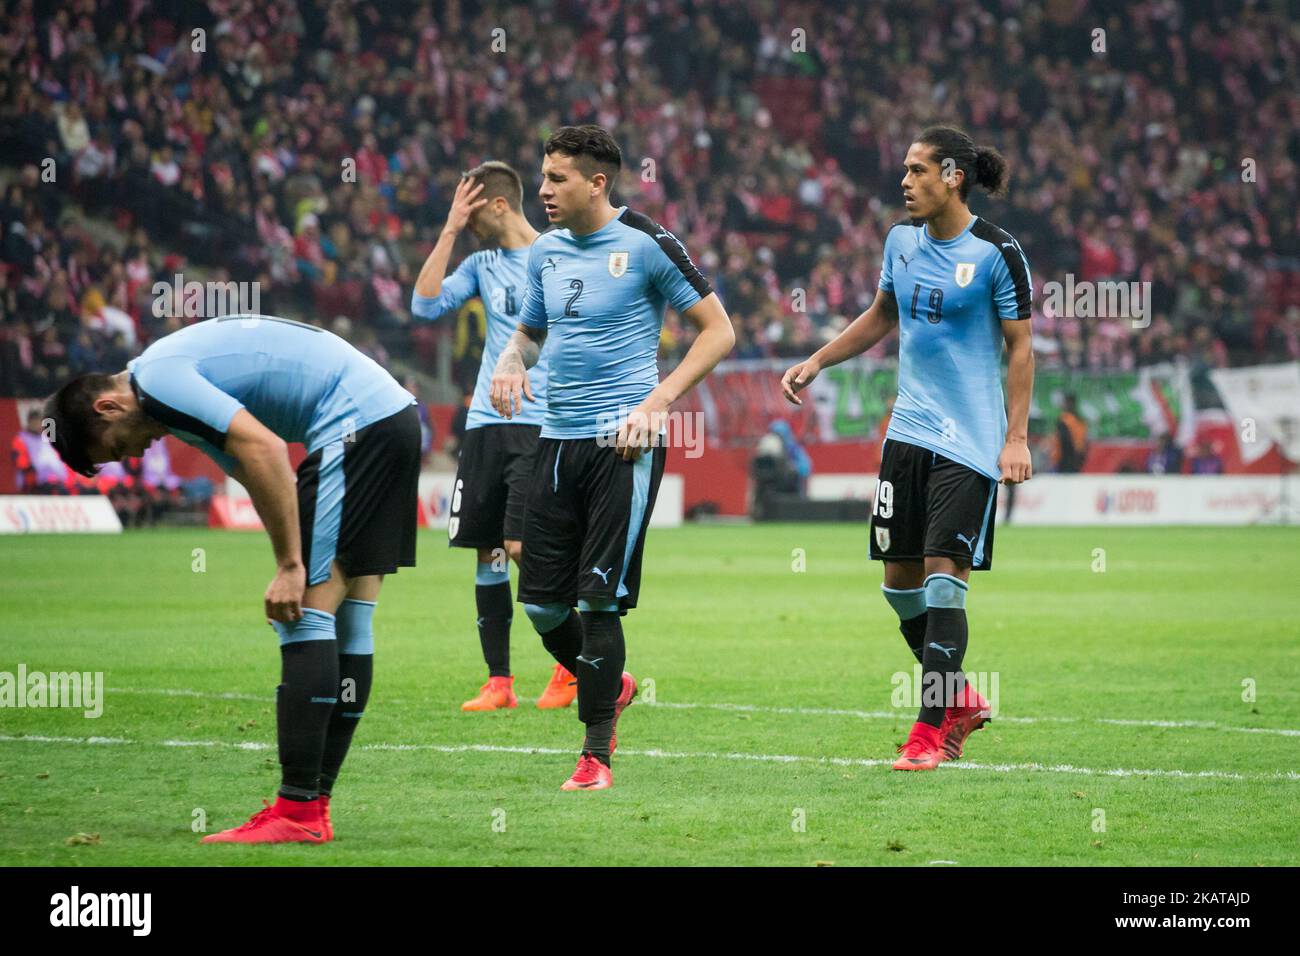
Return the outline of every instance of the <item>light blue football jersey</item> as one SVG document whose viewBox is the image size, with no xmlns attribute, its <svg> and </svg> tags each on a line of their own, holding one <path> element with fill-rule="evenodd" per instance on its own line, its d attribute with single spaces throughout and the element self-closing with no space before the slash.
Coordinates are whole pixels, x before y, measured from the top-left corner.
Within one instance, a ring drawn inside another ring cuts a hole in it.
<svg viewBox="0 0 1300 956">
<path fill-rule="evenodd" d="M 543 348 L 539 361 L 529 372 L 529 382 L 535 402 L 523 400 L 520 414 L 508 420 L 499 415 L 490 403 L 491 380 L 501 352 L 517 327 L 527 284 L 526 269 L 529 250 L 525 248 L 483 250 L 470 255 L 443 281 L 439 296 L 429 298 L 413 292 L 411 308 L 413 315 L 432 320 L 456 309 L 475 296 L 481 297 L 487 317 L 487 329 L 482 358 L 465 427 L 471 429 L 493 424 L 541 425 L 546 410 L 548 349 Z"/>
<path fill-rule="evenodd" d="M 345 441 L 362 429 L 417 402 L 384 368 L 327 330 L 273 316 L 241 315 L 215 318 L 191 325 L 160 339 L 127 364 L 131 383 L 145 414 L 167 426 L 178 437 L 206 452 L 228 473 L 236 462 L 222 451 L 230 421 L 242 407 L 286 442 L 302 442 L 310 453 L 334 442 Z"/>
<path fill-rule="evenodd" d="M 924 223 L 903 222 L 892 227 L 886 238 L 879 289 L 893 293 L 898 305 L 900 339 L 898 393 L 886 437 L 928 448 L 992 478 L 1000 478 L 997 460 L 1004 443 L 1007 423 L 1001 373 L 1004 344 L 1000 321 L 1030 319 L 1031 279 L 1027 260 L 1015 238 L 976 215 L 961 234 L 949 240 L 934 240 Z"/>
<path fill-rule="evenodd" d="M 707 280 L 697 270 L 679 239 L 644 215 L 620 206 L 618 215 L 595 233 L 575 237 L 567 228 L 543 234 L 531 247 L 528 262 L 528 287 L 520 317 L 524 325 L 549 329 L 545 349 L 549 354 L 548 399 L 542 437 L 584 438 L 613 433 L 623 417 L 641 403 L 658 384 L 657 352 L 666 304 L 682 313 L 713 292 Z"/>
</svg>

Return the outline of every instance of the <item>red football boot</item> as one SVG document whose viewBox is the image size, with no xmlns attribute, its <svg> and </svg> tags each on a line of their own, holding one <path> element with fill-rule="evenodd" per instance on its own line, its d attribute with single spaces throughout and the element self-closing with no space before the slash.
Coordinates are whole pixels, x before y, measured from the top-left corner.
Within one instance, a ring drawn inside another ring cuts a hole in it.
<svg viewBox="0 0 1300 956">
<path fill-rule="evenodd" d="M 981 728 L 991 720 L 989 702 L 968 683 L 964 687 L 962 693 L 955 706 L 946 709 L 944 720 L 939 729 L 942 741 L 942 748 L 947 760 L 955 760 L 961 758 L 964 743 L 970 734 Z"/>
<path fill-rule="evenodd" d="M 612 785 L 612 773 L 610 768 L 593 756 L 584 752 L 580 758 L 574 773 L 560 788 L 564 791 L 609 789 Z"/>
<path fill-rule="evenodd" d="M 311 801 L 290 801 L 278 796 L 274 806 L 264 801 L 264 809 L 256 813 L 243 825 L 204 837 L 200 843 L 281 843 L 288 842 L 325 843 L 329 840 L 319 798 Z"/>
<path fill-rule="evenodd" d="M 634 677 L 626 671 L 622 675 L 622 685 L 619 696 L 616 700 L 613 724 L 610 743 L 610 752 L 611 758 L 615 750 L 617 742 L 617 723 L 620 715 L 633 701 L 638 693 L 638 686 Z"/>
<path fill-rule="evenodd" d="M 561 664 L 555 663 L 550 681 L 537 701 L 536 706 L 541 709 L 550 709 L 565 708 L 571 705 L 576 695 L 576 678 Z"/>
<path fill-rule="evenodd" d="M 918 721 L 913 726 L 906 742 L 897 749 L 901 755 L 893 765 L 893 770 L 933 770 L 945 759 L 939 729 L 931 725 Z"/>
<path fill-rule="evenodd" d="M 329 809 L 330 799 L 330 795 L 322 795 L 319 799 L 320 801 L 326 841 L 332 840 L 334 835 Z"/>
<path fill-rule="evenodd" d="M 504 677 L 491 677 L 482 685 L 478 695 L 461 705 L 462 711 L 471 712 L 489 711 L 505 708 L 515 708 L 519 705 L 513 688 L 514 676 Z"/>
</svg>

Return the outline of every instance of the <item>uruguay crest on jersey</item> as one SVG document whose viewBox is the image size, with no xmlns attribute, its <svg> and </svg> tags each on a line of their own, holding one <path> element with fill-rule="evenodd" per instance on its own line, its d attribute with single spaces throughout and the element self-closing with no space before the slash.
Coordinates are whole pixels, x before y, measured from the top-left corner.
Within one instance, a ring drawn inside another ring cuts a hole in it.
<svg viewBox="0 0 1300 956">
<path fill-rule="evenodd" d="M 608 270 L 610 275 L 614 278 L 620 278 L 626 273 L 629 261 L 629 251 L 618 251 L 609 253 L 608 262 Z"/>
</svg>

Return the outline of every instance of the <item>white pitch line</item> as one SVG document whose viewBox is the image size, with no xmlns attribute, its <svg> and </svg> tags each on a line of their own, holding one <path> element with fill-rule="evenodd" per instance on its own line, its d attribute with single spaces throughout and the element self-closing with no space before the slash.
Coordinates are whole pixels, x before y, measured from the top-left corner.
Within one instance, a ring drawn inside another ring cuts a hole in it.
<svg viewBox="0 0 1300 956">
<path fill-rule="evenodd" d="M 1044 723 L 1096 723 L 1120 726 L 1147 727 L 1161 729 L 1197 729 L 1291 737 L 1300 737 L 1300 729 L 1240 727 L 1211 721 L 1189 720 L 1155 720 L 1062 716 L 1009 716 L 999 714 L 993 719 L 1000 722 L 1030 725 Z M 705 709 L 733 712 L 809 716 L 849 717 L 865 720 L 911 720 L 911 711 L 871 711 L 848 709 L 797 707 L 780 707 L 720 702 L 658 702 L 642 703 L 643 707 L 686 710 Z M 157 688 L 110 688 L 106 690 L 111 693 L 248 701 L 270 703 L 274 701 L 273 697 L 227 692 L 208 692 L 185 689 Z M 535 699 L 519 697 L 520 703 L 533 703 Z M 390 700 L 391 704 L 402 704 L 400 700 Z"/>
<path fill-rule="evenodd" d="M 135 742 L 123 738 L 101 737 L 77 737 L 33 735 L 0 735 L 0 742 L 20 742 L 65 743 L 104 745 L 123 744 L 130 744 Z"/>
<path fill-rule="evenodd" d="M 1174 769 L 1088 768 L 1065 764 L 1017 763 L 987 763 L 956 761 L 939 765 L 942 771 L 961 770 L 1000 773 L 1030 772 L 1109 777 L 1156 777 L 1161 778 L 1300 782 L 1300 772 L 1249 773 L 1214 770 L 1188 771 Z M 729 752 L 682 752 L 657 749 L 619 749 L 621 756 L 661 759 L 725 760 L 729 761 L 873 768 L 891 766 L 893 759 L 859 758 Z M 484 753 L 559 756 L 572 756 L 572 749 L 542 747 L 480 744 L 426 744 L 373 743 L 361 745 L 358 749 L 376 751 L 427 751 L 439 753 Z M 95 745 L 112 744 L 151 744 L 119 738 L 93 737 L 86 738 L 0 735 L 0 742 L 62 743 Z M 260 742 L 195 741 L 165 740 L 152 746 L 192 748 L 197 747 L 263 751 L 273 749 L 273 744 Z"/>
</svg>

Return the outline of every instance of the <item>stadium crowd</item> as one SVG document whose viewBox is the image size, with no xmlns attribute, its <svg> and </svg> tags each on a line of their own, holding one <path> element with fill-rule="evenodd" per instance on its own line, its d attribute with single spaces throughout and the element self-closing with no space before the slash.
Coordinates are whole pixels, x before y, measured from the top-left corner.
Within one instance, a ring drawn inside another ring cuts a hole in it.
<svg viewBox="0 0 1300 956">
<path fill-rule="evenodd" d="M 984 0 L 832 5 L 765 0 L 560 3 L 309 0 L 50 0 L 6 0 L 0 36 L 0 150 L 11 178 L 0 208 L 0 395 L 43 394 L 70 372 L 111 368 L 184 319 L 155 316 L 152 286 L 195 263 L 211 278 L 258 282 L 261 310 L 327 322 L 382 360 L 397 350 L 428 362 L 434 339 L 407 311 L 412 277 L 440 228 L 458 172 L 490 157 L 514 163 L 532 183 L 546 133 L 564 123 L 598 122 L 616 131 L 627 159 L 618 195 L 680 235 L 723 296 L 738 330 L 737 357 L 803 356 L 852 319 L 874 296 L 883 236 L 900 214 L 901 160 L 914 133 L 933 119 L 951 119 L 1003 152 L 1013 166 L 1010 196 L 975 208 L 1016 235 L 1028 253 L 1036 281 L 1149 281 L 1151 327 L 1135 331 L 1127 318 L 1065 317 L 1034 303 L 1039 359 L 1079 368 L 1127 368 L 1184 355 L 1203 367 L 1300 358 L 1300 195 L 1300 39 L 1296 24 L 1262 4 L 1220 0 L 1189 6 L 1166 0 Z M 67 209 L 109 217 L 126 241 L 121 247 L 94 242 Z M 690 336 L 670 314 L 663 347 L 678 354 Z M 535 225 L 545 222 L 531 188 L 526 209 Z"/>
</svg>

